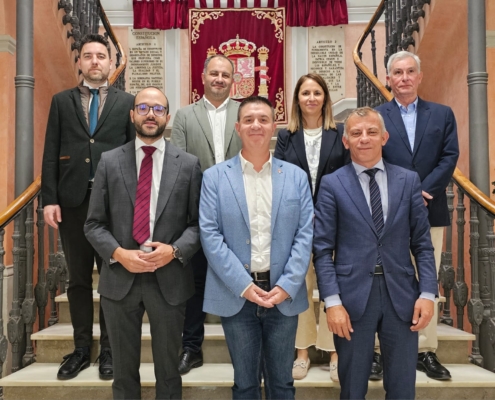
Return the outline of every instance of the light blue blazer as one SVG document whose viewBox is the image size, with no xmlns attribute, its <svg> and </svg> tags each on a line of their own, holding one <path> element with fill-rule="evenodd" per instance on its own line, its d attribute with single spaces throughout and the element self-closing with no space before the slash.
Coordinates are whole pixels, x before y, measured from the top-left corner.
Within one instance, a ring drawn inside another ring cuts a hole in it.
<svg viewBox="0 0 495 400">
<path fill-rule="evenodd" d="M 233 316 L 240 311 L 246 300 L 240 295 L 252 281 L 250 273 L 251 253 L 251 240 L 249 218 L 240 159 L 238 155 L 231 159 L 208 169 L 204 174 L 200 200 L 200 233 L 203 249 L 208 261 L 208 265 L 203 310 L 209 313 L 225 317 Z M 292 298 L 277 305 L 280 312 L 287 316 L 294 316 L 306 310 L 308 306 L 305 278 L 310 260 L 313 232 L 313 204 L 307 177 L 303 170 L 286 162 L 272 158 L 272 204 L 271 227 L 272 242 L 270 258 L 270 272 L 271 288 L 277 285 L 284 289 Z"/>
</svg>

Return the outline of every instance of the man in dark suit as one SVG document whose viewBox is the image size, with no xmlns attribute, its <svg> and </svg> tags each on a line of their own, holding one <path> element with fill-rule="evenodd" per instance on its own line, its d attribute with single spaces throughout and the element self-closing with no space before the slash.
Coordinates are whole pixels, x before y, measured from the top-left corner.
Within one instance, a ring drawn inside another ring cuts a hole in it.
<svg viewBox="0 0 495 400">
<path fill-rule="evenodd" d="M 206 59 L 202 76 L 204 87 L 204 97 L 198 101 L 177 111 L 174 120 L 171 136 L 171 142 L 183 150 L 199 158 L 201 166 L 203 172 L 212 166 L 237 155 L 241 148 L 241 141 L 235 130 L 235 125 L 239 103 L 229 98 L 230 91 L 233 83 L 234 65 L 228 58 L 222 55 L 216 55 Z M 195 294 L 188 302 L 187 306 L 182 343 L 183 351 L 180 357 L 179 372 L 184 374 L 197 367 L 203 366 L 202 344 L 204 337 L 204 323 L 206 315 L 203 311 L 203 304 L 207 267 L 207 261 L 201 248 L 191 261 L 195 279 Z"/>
<path fill-rule="evenodd" d="M 136 95 L 135 108 L 131 113 L 137 135 L 136 140 L 109 152 L 103 154 L 96 174 L 93 194 L 91 198 L 85 230 L 88 239 L 102 257 L 103 265 L 98 290 L 106 317 L 116 367 L 114 373 L 113 392 L 114 398 L 141 399 L 139 368 L 140 360 L 142 318 L 145 310 L 149 316 L 156 381 L 156 399 L 177 399 L 182 397 L 181 377 L 178 371 L 178 353 L 180 349 L 186 302 L 194 292 L 193 272 L 188 263 L 199 247 L 198 211 L 201 182 L 201 172 L 198 159 L 164 140 L 163 133 L 169 119 L 167 98 L 157 88 L 147 88 Z"/>
<path fill-rule="evenodd" d="M 459 149 L 455 116 L 450 107 L 435 103 L 425 101 L 418 97 L 418 88 L 422 78 L 419 58 L 411 52 L 402 51 L 392 55 L 389 59 L 387 68 L 388 72 L 387 81 L 394 95 L 394 100 L 377 107 L 384 119 L 390 138 L 383 149 L 383 158 L 388 162 L 418 173 L 421 183 L 422 194 L 427 207 L 433 245 L 435 250 L 435 262 L 437 274 L 440 266 L 443 243 L 444 227 L 450 225 L 450 220 L 447 203 L 446 188 L 454 172 L 459 155 Z M 437 333 L 438 307 L 435 307 L 435 315 L 431 324 L 419 334 L 419 348 L 417 368 L 433 379 L 444 380 L 452 378 L 449 371 L 441 365 L 435 353 L 438 346 Z M 372 373 L 376 373 L 376 364 Z"/>
<path fill-rule="evenodd" d="M 95 259 L 99 272 L 101 268 L 101 259 L 86 239 L 83 230 L 93 183 L 93 177 L 102 153 L 119 146 L 133 139 L 135 135 L 133 126 L 128 115 L 133 106 L 133 96 L 110 86 L 107 81 L 111 65 L 110 47 L 107 40 L 99 35 L 87 35 L 80 42 L 78 66 L 82 73 L 83 79 L 79 86 L 59 93 L 53 97 L 47 127 L 42 168 L 42 195 L 45 221 L 56 230 L 60 226 L 60 234 L 69 272 L 69 282 L 68 295 L 72 325 L 74 330 L 74 352 L 65 357 L 57 375 L 58 379 L 71 379 L 90 364 L 90 350 L 93 332 L 93 300 L 92 277 Z M 100 306 L 99 320 L 100 324 L 100 378 L 109 380 L 113 378 L 112 357 L 103 313 Z"/>
<path fill-rule="evenodd" d="M 384 387 L 390 399 L 414 399 L 418 340 L 417 332 L 428 324 L 433 314 L 434 299 L 437 294 L 437 282 L 426 208 L 423 203 L 419 178 L 415 173 L 382 161 L 382 146 L 386 144 L 388 137 L 382 118 L 378 112 L 366 107 L 352 111 L 346 120 L 343 143 L 350 151 L 352 162 L 333 173 L 322 178 L 315 213 L 314 259 L 320 295 L 325 302 L 329 329 L 334 333 L 335 345 L 339 357 L 338 370 L 342 399 L 364 399 L 367 392 L 369 373 L 373 358 L 375 332 L 379 336 L 384 363 Z M 410 253 L 415 257 L 419 281 L 416 277 Z"/>
</svg>

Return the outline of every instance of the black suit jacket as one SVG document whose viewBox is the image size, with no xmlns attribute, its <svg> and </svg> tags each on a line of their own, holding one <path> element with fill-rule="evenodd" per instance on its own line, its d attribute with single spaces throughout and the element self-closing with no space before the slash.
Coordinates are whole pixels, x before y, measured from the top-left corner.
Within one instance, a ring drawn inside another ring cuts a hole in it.
<svg viewBox="0 0 495 400">
<path fill-rule="evenodd" d="M 383 148 L 383 157 L 387 162 L 418 172 L 421 182 L 422 190 L 433 196 L 432 200 L 428 201 L 429 221 L 431 226 L 436 227 L 450 225 L 450 220 L 447 203 L 446 188 L 454 172 L 459 155 L 459 151 L 456 122 L 454 114 L 450 107 L 432 102 L 428 102 L 418 98 L 414 150 L 411 149 L 407 134 L 399 108 L 395 99 L 376 108 L 383 116 L 387 130 L 390 136 L 388 142 Z"/>
<path fill-rule="evenodd" d="M 118 263 L 109 264 L 111 256 L 118 247 L 131 250 L 140 249 L 133 237 L 134 209 L 137 185 L 136 159 L 135 142 L 133 141 L 103 154 L 97 171 L 90 201 L 87 220 L 84 229 L 87 239 L 104 260 L 100 276 L 98 291 L 102 296 L 118 301 L 125 297 L 132 285 L 135 275 Z M 198 251 L 200 245 L 198 219 L 199 209 L 199 198 L 202 174 L 198 158 L 179 149 L 170 143 L 166 143 L 162 173 L 155 216 L 155 221 L 152 241 L 175 245 L 182 251 L 183 263 L 175 259 L 155 272 L 163 296 L 170 305 L 179 305 L 194 294 L 194 281 L 192 269 L 189 263 L 190 258 Z"/>
<path fill-rule="evenodd" d="M 316 201 L 319 188 L 322 176 L 329 174 L 351 161 L 349 153 L 345 148 L 342 142 L 343 128 L 343 124 L 338 124 L 336 130 L 331 129 L 322 131 L 322 139 L 319 163 L 315 188 L 312 201 Z M 274 157 L 288 162 L 298 166 L 306 172 L 310 186 L 312 187 L 311 177 L 307 160 L 304 139 L 304 133 L 302 128 L 293 134 L 286 129 L 279 130 L 276 146 L 274 153 Z"/>
<path fill-rule="evenodd" d="M 87 193 L 88 182 L 91 168 L 96 171 L 102 152 L 113 149 L 135 138 L 135 131 L 128 112 L 133 109 L 134 96 L 110 86 L 107 97 L 93 137 L 89 133 L 89 127 L 82 108 L 80 90 L 76 87 L 57 94 L 53 97 L 47 126 L 42 167 L 42 199 L 44 206 L 57 204 L 63 207 L 77 207 L 82 203 Z"/>
</svg>

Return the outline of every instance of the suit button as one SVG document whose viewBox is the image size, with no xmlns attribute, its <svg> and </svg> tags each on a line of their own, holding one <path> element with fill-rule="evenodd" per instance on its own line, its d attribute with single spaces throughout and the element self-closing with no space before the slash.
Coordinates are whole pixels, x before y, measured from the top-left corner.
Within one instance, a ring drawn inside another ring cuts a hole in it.
<svg viewBox="0 0 495 400">
<path fill-rule="evenodd" d="M 86 163 L 90 163 L 90 159 L 88 158 L 86 158 L 85 161 Z"/>
<path fill-rule="evenodd" d="M 248 264 L 244 264 L 244 268 L 247 270 L 249 270 L 249 265 Z"/>
<path fill-rule="evenodd" d="M 250 244 L 250 240 L 248 238 L 246 241 L 246 244 L 250 245 L 248 244 Z"/>
<path fill-rule="evenodd" d="M 374 275 L 373 271 L 372 273 L 371 271 L 369 274 L 370 277 L 373 277 Z"/>
<path fill-rule="evenodd" d="M 379 242 L 378 247 L 382 247 L 382 244 L 380 243 Z"/>
<path fill-rule="evenodd" d="M 90 143 L 94 143 L 94 139 L 90 139 Z"/>
</svg>

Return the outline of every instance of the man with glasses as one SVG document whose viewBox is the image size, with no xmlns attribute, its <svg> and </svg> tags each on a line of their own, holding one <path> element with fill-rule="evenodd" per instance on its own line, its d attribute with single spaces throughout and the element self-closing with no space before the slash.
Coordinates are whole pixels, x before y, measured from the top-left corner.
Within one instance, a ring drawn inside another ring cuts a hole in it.
<svg viewBox="0 0 495 400">
<path fill-rule="evenodd" d="M 202 75 L 202 81 L 204 85 L 204 96 L 197 102 L 178 110 L 175 116 L 171 136 L 171 142 L 183 150 L 198 157 L 203 172 L 212 166 L 236 156 L 241 148 L 241 141 L 235 130 L 235 125 L 239 103 L 229 97 L 233 82 L 234 68 L 233 63 L 226 57 L 220 54 L 206 58 Z M 203 311 L 203 302 L 205 287 L 207 263 L 203 250 L 201 248 L 191 261 L 195 279 L 195 294 L 188 302 L 186 312 L 182 344 L 183 352 L 180 357 L 179 372 L 184 374 L 197 367 L 203 366 L 203 357 L 201 348 L 204 337 L 204 323 L 206 315 Z"/>
<path fill-rule="evenodd" d="M 99 272 L 101 268 L 101 259 L 86 239 L 83 230 L 92 189 L 94 175 L 102 153 L 124 144 L 135 138 L 134 127 L 129 118 L 129 112 L 132 108 L 134 96 L 109 86 L 108 78 L 112 62 L 109 42 L 101 35 L 88 35 L 82 38 L 79 50 L 78 67 L 82 74 L 82 80 L 78 86 L 57 94 L 53 97 L 46 132 L 42 169 L 42 195 L 45 220 L 52 228 L 59 229 L 69 273 L 69 283 L 68 294 L 75 349 L 73 353 L 65 356 L 57 375 L 58 379 L 71 379 L 90 365 L 90 351 L 93 340 L 93 298 L 92 277 L 95 261 Z M 112 356 L 104 316 L 100 306 L 99 318 L 101 351 L 99 357 L 99 374 L 101 379 L 113 379 Z"/>
<path fill-rule="evenodd" d="M 136 94 L 134 111 L 129 112 L 138 136 L 135 140 L 102 155 L 96 175 L 85 228 L 87 238 L 104 260 L 98 290 L 106 317 L 116 368 L 114 373 L 113 396 L 117 399 L 141 399 L 140 379 L 139 375 L 142 321 L 145 310 L 149 318 L 156 383 L 156 399 L 182 398 L 182 384 L 178 368 L 179 361 L 177 356 L 181 346 L 181 338 L 187 301 L 194 293 L 193 272 L 188 262 L 199 248 L 198 214 L 201 173 L 198 159 L 165 141 L 163 134 L 169 118 L 167 97 L 158 89 L 149 87 Z"/>
</svg>

